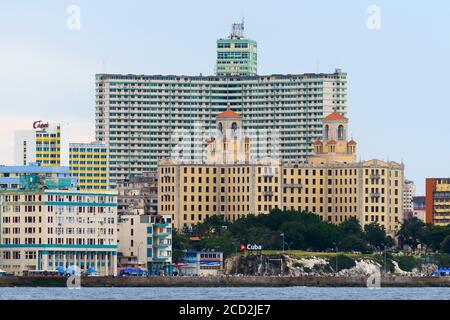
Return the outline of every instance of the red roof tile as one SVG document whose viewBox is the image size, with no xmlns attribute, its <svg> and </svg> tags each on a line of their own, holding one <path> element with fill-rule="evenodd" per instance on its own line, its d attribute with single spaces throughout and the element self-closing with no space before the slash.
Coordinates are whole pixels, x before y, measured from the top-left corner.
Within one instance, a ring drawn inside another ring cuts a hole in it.
<svg viewBox="0 0 450 320">
<path fill-rule="evenodd" d="M 344 116 L 336 112 L 334 112 L 325 117 L 325 120 L 346 120 L 348 119 Z"/>
<path fill-rule="evenodd" d="M 229 108 L 227 110 L 217 115 L 217 118 L 227 117 L 234 118 L 240 117 L 241 116 L 237 113 L 233 111 Z"/>
</svg>

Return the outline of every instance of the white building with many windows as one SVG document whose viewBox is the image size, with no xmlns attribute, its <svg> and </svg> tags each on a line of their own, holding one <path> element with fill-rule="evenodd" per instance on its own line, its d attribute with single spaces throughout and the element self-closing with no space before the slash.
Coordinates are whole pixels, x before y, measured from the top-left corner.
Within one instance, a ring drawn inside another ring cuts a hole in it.
<svg viewBox="0 0 450 320">
<path fill-rule="evenodd" d="M 101 275 L 115 275 L 117 271 L 117 193 L 107 191 L 87 191 L 52 189 L 41 189 L 38 184 L 30 183 L 25 190 L 8 190 L 0 191 L 0 268 L 9 273 L 20 275 L 27 271 L 51 271 L 76 267 L 79 271 L 84 272 L 89 269 L 97 271 Z"/>
<path fill-rule="evenodd" d="M 115 189 L 117 181 L 127 178 L 130 174 L 139 174 L 156 168 L 158 160 L 169 157 L 176 142 L 172 139 L 177 133 L 193 131 L 200 123 L 204 130 L 214 130 L 216 125 L 216 115 L 229 108 L 242 116 L 244 130 L 271 132 L 278 132 L 280 137 L 280 151 L 283 160 L 297 160 L 304 161 L 313 153 L 313 142 L 322 138 L 323 117 L 335 111 L 345 114 L 347 107 L 347 75 L 338 69 L 334 73 L 324 74 L 301 74 L 254 76 L 183 76 L 96 74 L 96 140 L 107 145 L 108 151 L 109 185 Z"/>
</svg>

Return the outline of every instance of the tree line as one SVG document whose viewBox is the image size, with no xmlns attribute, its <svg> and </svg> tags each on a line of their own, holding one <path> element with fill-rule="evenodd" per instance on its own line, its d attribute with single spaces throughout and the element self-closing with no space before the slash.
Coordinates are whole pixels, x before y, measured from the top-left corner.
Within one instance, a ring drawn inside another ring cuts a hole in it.
<svg viewBox="0 0 450 320">
<path fill-rule="evenodd" d="M 321 220 L 317 214 L 305 212 L 275 210 L 266 215 L 249 215 L 233 222 L 224 220 L 223 216 L 213 216 L 196 225 L 190 233 L 175 233 L 173 237 L 173 252 L 175 261 L 182 257 L 185 249 L 213 249 L 224 252 L 225 257 L 239 251 L 239 244 L 257 244 L 262 246 L 264 250 L 281 250 L 283 246 L 287 250 L 330 251 L 370 253 L 396 247 L 396 241 L 385 233 L 384 227 L 376 223 L 368 224 L 362 229 L 357 217 L 352 217 L 340 224 L 335 224 Z M 417 218 L 413 218 L 404 222 L 396 235 L 402 245 L 408 245 L 415 251 L 420 244 L 427 250 L 450 253 L 450 226 L 442 227 L 425 224 Z M 193 242 L 191 238 L 200 238 Z"/>
</svg>

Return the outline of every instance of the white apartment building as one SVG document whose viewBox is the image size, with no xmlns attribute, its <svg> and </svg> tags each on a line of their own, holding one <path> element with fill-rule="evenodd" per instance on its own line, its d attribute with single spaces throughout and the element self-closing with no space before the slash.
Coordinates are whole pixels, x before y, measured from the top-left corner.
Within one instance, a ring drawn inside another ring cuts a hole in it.
<svg viewBox="0 0 450 320">
<path fill-rule="evenodd" d="M 0 268 L 9 273 L 20 275 L 25 271 L 53 271 L 61 268 L 65 270 L 70 267 L 75 267 L 81 272 L 94 269 L 102 275 L 117 275 L 117 192 L 97 191 L 55 190 L 36 190 L 31 188 L 26 190 L 10 190 L 0 191 Z"/>
<path fill-rule="evenodd" d="M 120 215 L 118 222 L 118 242 L 119 264 L 123 267 L 139 267 L 146 270 L 153 275 L 171 275 L 172 271 L 172 219 L 170 215 L 160 216 L 162 215 Z"/>
<path fill-rule="evenodd" d="M 286 160 L 297 160 L 304 161 L 312 154 L 314 141 L 322 138 L 323 117 L 335 111 L 345 114 L 347 109 L 347 75 L 338 68 L 334 73 L 243 76 L 200 76 L 96 74 L 96 140 L 106 144 L 108 149 L 108 162 L 110 187 L 115 188 L 118 181 L 126 178 L 132 174 L 138 174 L 155 169 L 159 159 L 170 157 L 172 148 L 177 144 L 171 139 L 178 130 L 193 130 L 197 122 L 201 124 L 208 130 L 215 130 L 215 116 L 229 108 L 242 116 L 244 130 L 264 130 L 279 132 L 281 159 Z"/>
</svg>

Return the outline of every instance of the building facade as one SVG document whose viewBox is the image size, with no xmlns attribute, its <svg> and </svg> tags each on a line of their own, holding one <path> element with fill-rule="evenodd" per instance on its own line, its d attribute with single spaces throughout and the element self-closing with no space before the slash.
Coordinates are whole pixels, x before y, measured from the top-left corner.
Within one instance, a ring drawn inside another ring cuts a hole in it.
<svg viewBox="0 0 450 320">
<path fill-rule="evenodd" d="M 217 40 L 216 76 L 110 74 L 96 74 L 96 141 L 107 144 L 108 152 L 108 183 L 111 188 L 117 188 L 117 181 L 125 179 L 129 176 L 156 169 L 159 160 L 169 157 L 177 143 L 176 139 L 179 134 L 195 130 L 199 126 L 208 131 L 215 130 L 215 116 L 229 107 L 240 114 L 244 122 L 243 129 L 248 130 L 276 132 L 280 135 L 281 159 L 289 161 L 296 160 L 305 161 L 313 152 L 312 142 L 322 138 L 322 125 L 323 117 L 335 111 L 345 114 L 347 107 L 347 74 L 338 69 L 331 73 L 285 74 L 257 75 L 257 43 L 243 36 L 243 22 L 234 24 L 229 38 Z"/>
<path fill-rule="evenodd" d="M 424 196 L 414 196 L 413 201 L 413 214 L 412 216 L 424 222 L 425 222 L 426 210 L 426 197 Z"/>
<path fill-rule="evenodd" d="M 216 75 L 221 76 L 255 76 L 257 73 L 257 45 L 256 41 L 244 37 L 243 33 L 244 27 L 244 23 L 233 23 L 231 33 L 229 37 L 225 39 L 217 39 L 217 57 L 215 71 L 216 69 Z"/>
<path fill-rule="evenodd" d="M 207 250 L 199 251 L 187 249 L 181 263 L 174 265 L 174 272 L 178 272 L 178 275 L 197 276 L 215 276 L 223 272 L 223 252 L 216 251 L 212 250 Z"/>
<path fill-rule="evenodd" d="M 136 176 L 132 176 L 124 180 L 119 181 L 117 189 L 118 193 L 118 212 L 119 216 L 124 215 L 153 215 L 157 214 L 158 207 L 157 202 L 158 198 L 157 177 L 156 171 L 151 172 L 146 172 L 141 175 Z"/>
<path fill-rule="evenodd" d="M 37 163 L 43 166 L 60 166 L 61 162 L 61 130 L 60 125 L 56 124 L 43 123 L 42 121 L 37 121 L 33 123 L 33 129 L 16 131 L 14 134 L 14 164 L 18 166 L 26 166 L 32 163 Z"/>
<path fill-rule="evenodd" d="M 403 193 L 403 207 L 404 217 L 406 218 L 410 218 L 413 216 L 414 208 L 414 204 L 413 199 L 415 195 L 415 185 L 413 181 L 409 180 L 405 180 L 404 182 Z"/>
<path fill-rule="evenodd" d="M 147 270 L 149 274 L 156 275 L 172 275 L 172 220 L 171 216 L 150 215 L 122 215 L 119 217 L 118 232 L 118 240 L 119 262 L 121 267 L 139 267 Z"/>
<path fill-rule="evenodd" d="M 69 166 L 71 175 L 78 180 L 78 187 L 82 190 L 106 190 L 108 186 L 107 161 L 107 149 L 105 145 L 101 143 L 94 142 L 92 143 L 69 143 Z"/>
<path fill-rule="evenodd" d="M 281 156 L 283 160 L 296 160 L 305 161 L 313 152 L 312 142 L 322 138 L 323 118 L 334 110 L 345 114 L 347 107 L 347 75 L 339 70 L 334 73 L 326 74 L 305 74 L 254 76 L 161 76 L 100 74 L 96 75 L 96 140 L 108 146 L 109 185 L 115 189 L 118 180 L 124 179 L 131 175 L 156 169 L 158 160 L 169 157 L 176 143 L 172 137 L 181 130 L 192 131 L 199 122 L 207 131 L 215 130 L 215 116 L 229 107 L 240 114 L 243 120 L 243 130 L 266 130 L 279 132 Z"/>
<path fill-rule="evenodd" d="M 175 228 L 181 230 L 185 227 L 194 225 L 213 215 L 222 215 L 227 219 L 233 221 L 249 214 L 268 214 L 272 209 L 279 208 L 285 210 L 306 211 L 318 214 L 320 219 L 334 223 L 340 223 L 351 217 L 357 217 L 363 226 L 373 222 L 383 225 L 388 233 L 394 233 L 399 227 L 403 219 L 402 197 L 404 164 L 375 160 L 356 162 L 356 141 L 347 140 L 347 118 L 336 112 L 324 118 L 324 130 L 329 130 L 325 138 L 314 142 L 314 154 L 307 163 L 280 161 L 265 161 L 248 162 L 238 156 L 235 162 L 223 162 L 185 163 L 171 159 L 164 159 L 159 162 L 159 214 L 172 215 Z"/>
<path fill-rule="evenodd" d="M 450 178 L 426 178 L 426 209 L 425 222 L 443 226 L 450 224 Z"/>
<path fill-rule="evenodd" d="M 116 275 L 117 269 L 117 196 L 116 192 L 100 191 L 88 191 L 49 189 L 38 189 L 28 188 L 23 190 L 10 190 L 0 191 L 0 268 L 10 273 L 20 275 L 25 271 L 37 270 L 46 271 L 75 267 L 82 272 L 94 267 L 101 275 Z"/>
<path fill-rule="evenodd" d="M 70 178 L 71 176 L 69 171 L 69 167 L 59 166 L 57 167 L 53 166 L 43 167 L 36 163 L 31 163 L 26 166 L 0 166 L 0 190 L 15 189 L 20 189 L 21 185 L 21 177 L 25 175 L 29 175 L 33 174 L 45 179 L 51 179 Z M 71 181 L 71 187 L 76 187 L 77 181 L 74 177 Z"/>
</svg>

